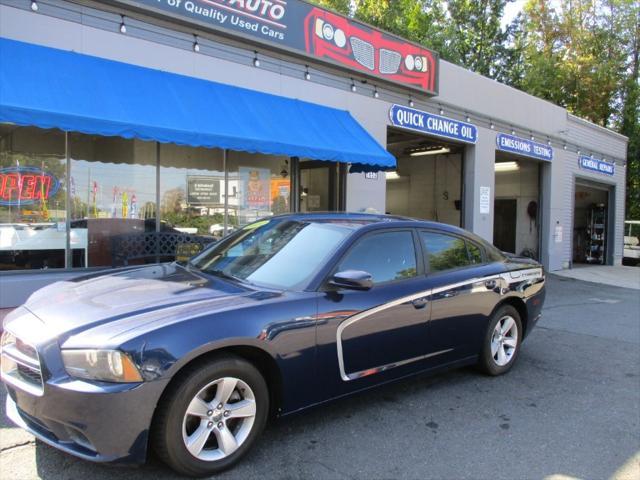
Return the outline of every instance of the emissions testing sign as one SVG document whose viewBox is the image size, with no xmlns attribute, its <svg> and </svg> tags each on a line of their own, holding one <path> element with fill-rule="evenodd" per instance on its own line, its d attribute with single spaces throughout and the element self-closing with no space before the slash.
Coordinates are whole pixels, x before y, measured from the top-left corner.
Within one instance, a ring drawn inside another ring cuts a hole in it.
<svg viewBox="0 0 640 480">
<path fill-rule="evenodd" d="M 475 144 L 477 141 L 477 127 L 472 124 L 455 120 L 450 118 L 395 104 L 391 108 L 389 114 L 392 125 L 428 134 L 468 143 Z"/>
<path fill-rule="evenodd" d="M 534 158 L 547 161 L 552 161 L 553 157 L 553 149 L 551 146 L 529 140 L 512 135 L 499 133 L 496 137 L 497 148 L 500 150 L 509 152 Z"/>
</svg>

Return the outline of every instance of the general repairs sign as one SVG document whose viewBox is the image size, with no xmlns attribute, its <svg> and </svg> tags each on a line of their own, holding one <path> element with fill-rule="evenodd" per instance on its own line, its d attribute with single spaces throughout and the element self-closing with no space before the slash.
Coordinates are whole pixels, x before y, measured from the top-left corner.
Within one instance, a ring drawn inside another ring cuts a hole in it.
<svg viewBox="0 0 640 480">
<path fill-rule="evenodd" d="M 186 20 L 199 26 L 249 38 L 255 41 L 290 50 L 367 75 L 412 87 L 430 94 L 437 94 L 438 56 L 435 52 L 401 38 L 373 28 L 352 19 L 299 0 L 110 0 L 118 3 L 135 6 L 171 18 Z M 205 52 L 203 40 L 200 52 Z"/>
<path fill-rule="evenodd" d="M 477 143 L 477 128 L 475 125 L 438 115 L 433 114 L 412 108 L 394 104 L 391 108 L 389 114 L 392 125 L 428 134 L 473 144 Z"/>
<path fill-rule="evenodd" d="M 615 172 L 615 164 L 603 161 L 599 159 L 595 159 L 589 156 L 583 155 L 579 157 L 579 167 L 582 169 L 591 171 L 611 176 L 613 176 Z"/>
<path fill-rule="evenodd" d="M 500 150 L 518 154 L 542 160 L 549 161 L 553 160 L 553 149 L 551 146 L 539 143 L 512 135 L 500 133 L 496 138 L 497 147 Z"/>
</svg>

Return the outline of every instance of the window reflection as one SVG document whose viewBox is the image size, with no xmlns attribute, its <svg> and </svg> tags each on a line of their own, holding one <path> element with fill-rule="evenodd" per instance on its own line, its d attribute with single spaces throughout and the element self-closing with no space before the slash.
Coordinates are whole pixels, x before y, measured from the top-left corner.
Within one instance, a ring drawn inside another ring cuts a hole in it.
<svg viewBox="0 0 640 480">
<path fill-rule="evenodd" d="M 421 232 L 421 237 L 424 243 L 427 253 L 430 272 L 437 272 L 466 266 L 471 263 L 469 258 L 464 240 L 456 237 L 430 232 Z"/>
<path fill-rule="evenodd" d="M 314 275 L 322 268 L 329 257 L 352 232 L 353 227 L 347 224 L 335 223 L 312 223 L 280 219 L 260 221 L 245 227 L 233 236 L 229 237 L 213 248 L 204 252 L 192 260 L 191 265 L 210 274 L 231 277 L 264 286 L 287 289 L 303 288 Z"/>
<path fill-rule="evenodd" d="M 155 190 L 156 162 L 155 143 L 124 139 L 119 137 L 106 137 L 77 134 L 69 134 L 69 150 L 71 165 L 71 177 L 69 183 L 71 201 L 70 202 L 71 232 L 87 237 L 87 246 L 84 257 L 73 262 L 75 267 L 86 266 L 113 266 L 116 253 L 113 247 L 113 238 L 119 235 L 128 235 L 155 230 Z"/>
<path fill-rule="evenodd" d="M 176 230 L 188 234 L 221 237 L 224 231 L 224 198 L 225 194 L 223 154 L 222 150 L 216 149 L 193 148 L 168 144 L 162 144 L 160 152 L 160 211 L 163 224 Z M 229 201 L 233 204 L 237 189 L 237 182 L 229 180 Z M 233 223 L 228 231 L 235 229 Z"/>
<path fill-rule="evenodd" d="M 482 255 L 480 250 L 478 246 L 470 242 L 467 242 L 467 246 L 470 260 L 474 264 L 478 264 L 482 263 Z"/>
<path fill-rule="evenodd" d="M 291 170 L 287 157 L 235 152 L 229 152 L 226 164 L 228 180 L 225 187 L 225 163 L 221 149 L 196 148 L 116 137 L 106 137 L 0 124 L 0 270 L 115 266 L 178 259 L 183 260 L 198 252 L 209 243 L 223 236 L 225 229 L 225 208 L 228 233 L 257 219 L 290 211 Z M 66 255 L 68 234 L 71 248 Z M 71 174 L 66 178 L 67 166 Z M 67 232 L 67 215 L 70 227 Z"/>
<path fill-rule="evenodd" d="M 369 235 L 358 242 L 347 254 L 338 267 L 337 271 L 354 270 L 364 271 L 371 274 L 374 283 L 379 283 L 415 277 L 417 273 L 417 264 L 412 232 L 389 232 Z"/>
<path fill-rule="evenodd" d="M 291 187 L 289 163 L 286 157 L 244 153 L 245 152 L 228 152 L 228 161 L 230 190 L 232 185 L 237 185 L 236 197 L 229 200 L 229 217 L 231 225 L 244 226 L 266 216 L 290 212 L 290 191 Z"/>
<path fill-rule="evenodd" d="M 0 124 L 0 270 L 60 268 L 65 267 L 66 231 L 66 211 L 65 207 L 66 181 L 65 139 L 64 133 L 58 130 L 48 130 L 4 124 Z M 86 238 L 74 231 L 71 240 L 71 246 L 74 257 L 86 248 Z"/>
</svg>

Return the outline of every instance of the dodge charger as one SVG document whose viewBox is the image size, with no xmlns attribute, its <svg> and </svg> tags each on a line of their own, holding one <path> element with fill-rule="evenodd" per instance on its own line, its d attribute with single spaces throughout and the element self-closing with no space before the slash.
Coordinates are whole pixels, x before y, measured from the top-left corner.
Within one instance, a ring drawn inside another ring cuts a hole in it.
<svg viewBox="0 0 640 480">
<path fill-rule="evenodd" d="M 522 343 L 540 317 L 545 292 L 543 267 L 533 260 L 505 255 L 481 238 L 453 226 L 393 216 L 331 213 L 278 215 L 245 226 L 212 245 L 188 261 L 136 266 L 85 275 L 42 288 L 5 318 L 1 343 L 1 377 L 7 388 L 6 413 L 12 421 L 47 444 L 81 458 L 98 462 L 143 463 L 151 449 L 176 472 L 192 476 L 210 475 L 232 466 L 248 452 L 271 417 L 283 416 L 412 375 L 473 364 L 488 375 L 505 374 L 516 362 Z"/>
</svg>

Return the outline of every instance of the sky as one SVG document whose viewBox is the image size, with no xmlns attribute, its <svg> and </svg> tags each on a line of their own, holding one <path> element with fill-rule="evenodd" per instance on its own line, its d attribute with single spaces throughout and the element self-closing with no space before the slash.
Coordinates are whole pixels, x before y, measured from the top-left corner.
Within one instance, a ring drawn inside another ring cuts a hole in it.
<svg viewBox="0 0 640 480">
<path fill-rule="evenodd" d="M 507 3 L 505 7 L 504 15 L 501 22 L 503 28 L 510 24 L 511 22 L 523 8 L 526 0 L 516 0 L 513 2 Z"/>
</svg>

